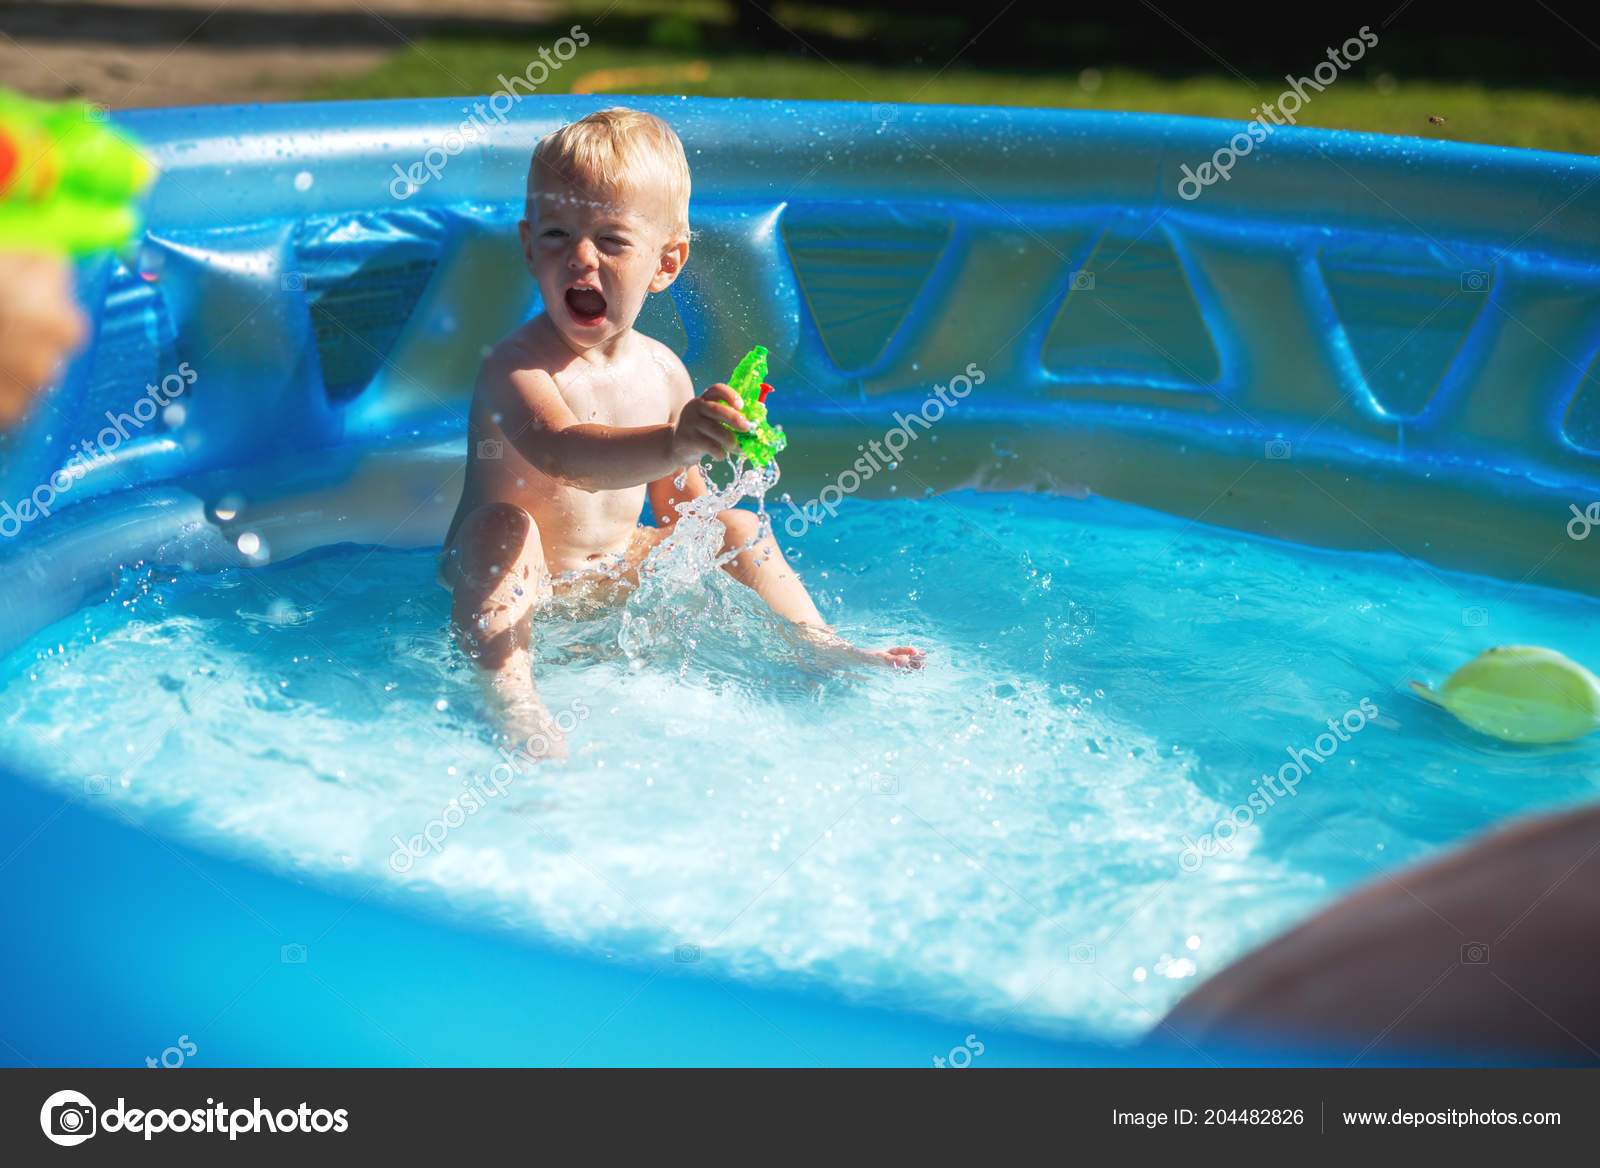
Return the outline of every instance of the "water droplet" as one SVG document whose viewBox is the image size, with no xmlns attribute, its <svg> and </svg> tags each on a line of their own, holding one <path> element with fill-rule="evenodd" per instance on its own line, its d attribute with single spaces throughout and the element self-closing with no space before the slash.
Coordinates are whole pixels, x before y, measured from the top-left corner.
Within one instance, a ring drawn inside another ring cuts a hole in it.
<svg viewBox="0 0 1600 1168">
<path fill-rule="evenodd" d="M 233 492 L 223 494 L 214 506 L 213 513 L 217 521 L 228 522 L 235 519 L 244 506 L 244 500 L 242 496 Z"/>
</svg>

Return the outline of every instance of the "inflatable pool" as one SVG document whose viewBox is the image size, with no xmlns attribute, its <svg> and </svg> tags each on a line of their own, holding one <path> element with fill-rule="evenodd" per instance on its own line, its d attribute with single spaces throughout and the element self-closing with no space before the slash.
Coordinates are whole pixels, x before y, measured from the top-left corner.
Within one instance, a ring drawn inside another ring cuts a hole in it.
<svg viewBox="0 0 1600 1168">
<path fill-rule="evenodd" d="M 458 100 L 138 111 L 117 116 L 161 166 L 138 254 L 79 270 L 94 339 L 27 424 L 0 444 L 0 676 L 7 688 L 6 865 L 5 1062 L 133 1066 L 190 1036 L 209 1065 L 1190 1063 L 1199 1052 L 1129 1047 L 1183 987 L 1348 887 L 1517 812 L 1594 798 L 1588 746 L 1540 755 L 1541 785 L 1519 780 L 1526 757 L 1490 751 L 1402 703 L 1403 668 L 1445 671 L 1453 653 L 1505 632 L 1591 653 L 1600 564 L 1583 538 L 1600 513 L 1600 160 L 1320 130 L 1283 130 L 1192 200 L 1178 190 L 1183 168 L 1211 158 L 1239 127 L 1208 120 L 1039 110 L 640 98 L 528 98 L 467 136 Z M 442 607 L 425 568 L 458 498 L 468 396 L 481 354 L 538 306 L 514 239 L 527 157 L 542 132 L 611 103 L 658 112 L 680 132 L 695 176 L 691 263 L 639 321 L 709 384 L 757 342 L 771 349 L 776 413 L 791 437 L 771 518 L 846 621 L 888 638 L 903 621 L 934 641 L 969 620 L 932 689 L 810 690 L 669 630 L 646 653 L 565 643 L 554 694 L 596 705 L 589 778 L 637 771 L 679 798 L 629 818 L 644 785 L 584 800 L 552 787 L 437 856 L 401 856 L 406 821 L 378 808 L 439 806 L 459 779 L 426 741 L 393 740 L 382 764 L 351 765 L 349 724 L 429 730 L 487 770 L 434 654 Z M 1260 764 L 1224 755 L 1298 749 L 1364 696 L 1380 713 L 1339 758 L 1341 794 L 1207 867 L 1203 895 L 1145 910 L 1188 871 L 1171 824 L 1219 822 Z M 708 718 L 728 695 L 785 722 L 801 771 L 753 754 L 718 767 L 668 709 L 688 673 Z M 1197 637 L 1077 675 L 1139 615 Z M 827 752 L 833 700 L 878 710 L 892 749 L 853 728 L 849 754 Z M 1005 763 L 952 805 L 900 788 L 926 774 L 958 780 L 991 753 Z M 1244 673 L 1276 721 L 1194 710 Z M 1444 778 L 1378 797 L 1379 786 L 1433 739 Z M 692 795 L 723 839 L 766 817 L 749 852 L 717 850 L 686 810 Z M 950 740 L 889 713 L 918 695 L 950 719 Z M 1117 600 L 1123 580 L 1156 563 L 1189 577 Z M 655 771 L 652 737 L 607 747 L 658 715 L 675 752 Z M 827 872 L 828 839 L 870 814 L 860 847 Z M 872 833 L 920 823 L 939 839 L 903 851 Z M 1268 1062 L 1323 1056 L 1245 1049 L 1203 1057 Z M 1047 649 L 1026 668 L 1006 666 L 1007 638 Z M 250 733 L 195 742 L 190 728 L 227 724 Z M 1356 827 L 1360 846 L 1335 856 L 1339 824 Z M 1241 623 L 1243 590 L 1272 604 Z M 875 437 L 896 457 L 860 462 Z"/>
</svg>

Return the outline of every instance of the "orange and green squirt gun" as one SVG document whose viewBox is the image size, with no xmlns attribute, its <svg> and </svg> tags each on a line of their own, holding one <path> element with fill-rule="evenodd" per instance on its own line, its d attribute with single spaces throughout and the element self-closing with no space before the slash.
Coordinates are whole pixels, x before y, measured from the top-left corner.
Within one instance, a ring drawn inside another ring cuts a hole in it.
<svg viewBox="0 0 1600 1168">
<path fill-rule="evenodd" d="M 745 457 L 755 466 L 765 467 L 772 462 L 776 454 L 786 448 L 787 439 L 781 428 L 772 426 L 768 421 L 765 399 L 773 387 L 765 383 L 768 349 L 757 345 L 741 361 L 727 383 L 741 398 L 741 413 L 754 424 L 750 431 L 735 431 L 739 445 Z"/>
<path fill-rule="evenodd" d="M 95 108 L 81 102 L 45 103 L 0 89 L 0 251 L 23 251 L 76 257 L 125 246 L 141 226 L 135 200 L 148 185 L 155 170 L 132 141 L 97 118 Z"/>
</svg>

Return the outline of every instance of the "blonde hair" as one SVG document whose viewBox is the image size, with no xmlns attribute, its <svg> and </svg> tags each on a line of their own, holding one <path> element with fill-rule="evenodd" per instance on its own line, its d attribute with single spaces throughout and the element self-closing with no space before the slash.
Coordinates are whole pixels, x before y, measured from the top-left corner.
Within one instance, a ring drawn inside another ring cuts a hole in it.
<svg viewBox="0 0 1600 1168">
<path fill-rule="evenodd" d="M 690 174 L 682 142 L 668 124 L 652 114 L 617 106 L 593 113 L 542 138 L 533 151 L 527 180 L 528 214 L 532 218 L 532 201 L 540 176 L 550 176 L 569 184 L 593 186 L 621 197 L 656 190 L 664 192 L 670 220 L 662 226 L 684 240 L 689 236 L 688 210 L 690 193 Z"/>
</svg>

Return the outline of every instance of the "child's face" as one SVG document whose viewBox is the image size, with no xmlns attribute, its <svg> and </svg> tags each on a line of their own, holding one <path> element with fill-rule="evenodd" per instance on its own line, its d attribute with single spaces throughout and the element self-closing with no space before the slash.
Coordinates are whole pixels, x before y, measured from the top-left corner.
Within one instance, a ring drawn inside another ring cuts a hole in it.
<svg viewBox="0 0 1600 1168">
<path fill-rule="evenodd" d="M 537 282 L 549 318 L 571 346 L 580 351 L 603 345 L 630 329 L 648 294 L 668 288 L 687 259 L 688 245 L 666 226 L 667 210 L 665 196 L 631 198 L 582 186 L 544 181 L 530 195 L 530 217 L 518 225 L 529 272 Z"/>
</svg>

